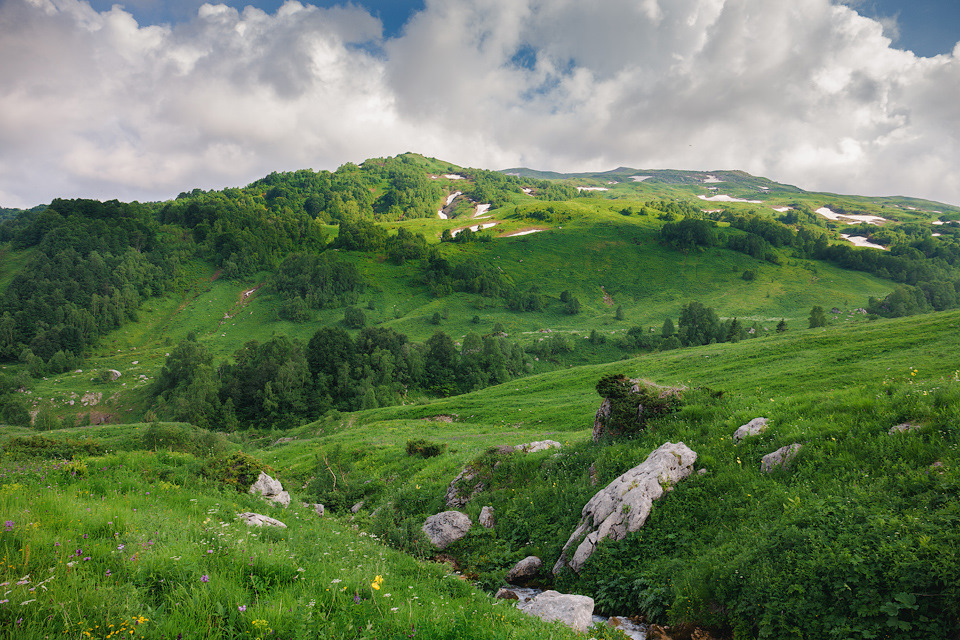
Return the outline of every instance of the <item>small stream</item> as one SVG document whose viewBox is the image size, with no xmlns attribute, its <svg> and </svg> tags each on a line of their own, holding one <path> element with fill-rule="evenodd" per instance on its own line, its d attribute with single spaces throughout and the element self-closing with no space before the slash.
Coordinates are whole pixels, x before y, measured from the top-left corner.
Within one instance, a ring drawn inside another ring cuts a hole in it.
<svg viewBox="0 0 960 640">
<path fill-rule="evenodd" d="M 646 628 L 624 617 L 616 617 L 620 624 L 615 626 L 629 637 L 635 640 L 646 640 Z M 516 606 L 522 610 L 525 608 L 525 604 L 531 601 L 543 591 L 539 589 L 519 587 L 510 585 L 506 588 L 516 594 L 519 598 Z M 609 618 L 601 616 L 595 615 L 592 618 L 594 622 L 608 623 Z"/>
</svg>

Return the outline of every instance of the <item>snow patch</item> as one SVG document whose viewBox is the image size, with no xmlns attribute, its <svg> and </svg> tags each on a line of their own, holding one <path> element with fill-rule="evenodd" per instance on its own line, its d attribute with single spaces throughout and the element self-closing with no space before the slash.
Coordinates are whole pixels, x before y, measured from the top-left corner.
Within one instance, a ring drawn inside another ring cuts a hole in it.
<svg viewBox="0 0 960 640">
<path fill-rule="evenodd" d="M 473 216 L 474 218 L 478 218 L 487 212 L 491 208 L 492 204 L 477 204 L 475 212 Z"/>
<path fill-rule="evenodd" d="M 516 237 L 521 236 L 528 235 L 540 232 L 545 231 L 545 229 L 530 229 L 526 230 L 518 231 L 506 234 L 500 237 Z"/>
<path fill-rule="evenodd" d="M 726 181 L 724 181 L 719 179 L 715 176 L 711 175 L 709 175 L 701 182 L 706 183 L 721 183 Z"/>
<path fill-rule="evenodd" d="M 447 215 L 445 214 L 444 213 L 442 209 L 440 210 L 438 210 L 438 217 L 441 219 L 445 219 L 443 220 L 449 219 Z"/>
<path fill-rule="evenodd" d="M 869 224 L 880 225 L 888 221 L 884 218 L 877 216 L 853 214 L 839 214 L 831 210 L 827 207 L 821 207 L 815 212 L 831 220 L 839 221 L 843 221 L 849 224 L 856 224 L 865 223 Z"/>
<path fill-rule="evenodd" d="M 446 206 L 448 206 L 452 203 L 454 199 L 460 195 L 462 195 L 462 191 L 457 191 L 454 193 L 449 195 L 446 200 Z"/>
<path fill-rule="evenodd" d="M 471 226 L 468 228 L 473 232 L 479 231 L 496 226 L 500 222 L 490 222 Z M 454 237 L 460 233 L 464 229 L 456 229 L 451 232 L 451 235 Z"/>
<path fill-rule="evenodd" d="M 940 220 L 936 220 L 931 223 L 934 225 L 941 225 L 945 224 L 945 222 Z"/>
<path fill-rule="evenodd" d="M 858 247 L 875 248 L 883 250 L 888 250 L 886 247 L 876 244 L 870 242 L 861 236 L 853 236 L 846 234 L 841 234 L 841 238 L 846 240 Z"/>
<path fill-rule="evenodd" d="M 579 186 L 575 188 L 577 188 L 578 192 L 583 191 L 607 191 L 610 189 L 603 187 L 581 187 Z"/>
<path fill-rule="evenodd" d="M 755 200 L 748 200 L 746 199 L 734 198 L 728 195 L 719 194 L 719 195 L 709 197 L 701 195 L 697 197 L 705 201 L 716 202 L 737 202 L 759 204 L 763 201 Z"/>
<path fill-rule="evenodd" d="M 465 179 L 461 176 L 457 174 L 444 174 L 443 177 L 447 179 L 454 180 L 458 180 Z"/>
<path fill-rule="evenodd" d="M 779 212 L 785 212 L 791 210 L 792 208 L 788 206 L 784 206 L 780 207 L 772 207 L 773 210 Z"/>
<path fill-rule="evenodd" d="M 653 176 L 641 176 L 637 175 L 635 176 L 631 176 L 628 178 L 632 181 L 637 182 L 641 182 L 648 179 L 652 177 Z"/>
</svg>

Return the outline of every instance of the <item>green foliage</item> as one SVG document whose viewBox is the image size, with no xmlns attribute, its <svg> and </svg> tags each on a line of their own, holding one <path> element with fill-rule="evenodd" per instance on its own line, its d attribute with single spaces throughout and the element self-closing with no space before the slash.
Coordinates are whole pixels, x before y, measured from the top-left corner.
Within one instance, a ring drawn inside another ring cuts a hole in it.
<svg viewBox="0 0 960 640">
<path fill-rule="evenodd" d="M 94 440 L 90 439 L 82 441 L 69 438 L 57 439 L 36 435 L 27 437 L 21 436 L 11 438 L 3 444 L 3 454 L 16 458 L 28 458 L 48 460 L 57 459 L 71 460 L 79 456 L 91 456 L 103 454 L 103 447 Z"/>
<path fill-rule="evenodd" d="M 236 489 L 239 492 L 246 492 L 249 488 L 258 478 L 261 472 L 274 472 L 270 467 L 255 457 L 241 451 L 237 451 L 227 456 L 219 456 L 208 461 L 201 471 L 203 476 L 219 484 Z"/>
<path fill-rule="evenodd" d="M 824 311 L 821 306 L 817 305 L 811 309 L 808 320 L 808 328 L 817 328 L 827 326 L 827 319 Z"/>
<path fill-rule="evenodd" d="M 673 388 L 661 387 L 641 381 L 632 380 L 621 374 L 611 374 L 601 377 L 595 389 L 605 402 L 609 401 L 609 409 L 604 416 L 597 415 L 603 424 L 603 434 L 608 437 L 633 437 L 648 428 L 651 420 L 678 411 L 682 405 L 681 390 Z"/>
<path fill-rule="evenodd" d="M 188 424 L 152 422 L 143 433 L 143 447 L 149 450 L 160 450 L 175 451 L 192 454 L 199 457 L 222 456 L 226 453 L 228 447 L 226 439 L 222 434 L 203 429 Z"/>
<path fill-rule="evenodd" d="M 292 315 L 298 308 L 286 306 L 298 298 L 307 308 L 316 309 L 341 306 L 354 298 L 365 290 L 365 283 L 355 266 L 338 258 L 335 254 L 325 253 L 321 255 L 302 253 L 290 253 L 274 272 L 271 279 L 271 284 L 286 304 L 281 310 L 280 316 L 294 321 Z"/>
<path fill-rule="evenodd" d="M 440 455 L 445 451 L 447 444 L 434 443 L 422 438 L 408 440 L 406 444 L 406 452 L 408 456 L 418 456 L 422 458 L 430 458 Z"/>
</svg>

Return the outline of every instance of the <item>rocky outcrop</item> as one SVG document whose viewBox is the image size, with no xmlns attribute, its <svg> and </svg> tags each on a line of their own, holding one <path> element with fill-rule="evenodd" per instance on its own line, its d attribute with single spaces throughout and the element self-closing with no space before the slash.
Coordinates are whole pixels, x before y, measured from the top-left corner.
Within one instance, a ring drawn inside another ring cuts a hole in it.
<svg viewBox="0 0 960 640">
<path fill-rule="evenodd" d="M 529 556 L 515 564 L 513 568 L 506 574 L 506 581 L 511 584 L 524 585 L 536 577 L 539 573 L 542 567 L 542 560 L 536 556 Z"/>
<path fill-rule="evenodd" d="M 605 396 L 595 416 L 592 438 L 598 442 L 605 434 L 618 435 L 619 429 L 614 423 L 623 420 L 625 415 L 631 416 L 630 421 L 634 422 L 633 428 L 642 429 L 649 419 L 674 411 L 680 406 L 685 387 L 676 387 L 664 386 L 640 379 L 629 379 L 622 375 L 604 376 L 597 387 L 598 392 Z"/>
<path fill-rule="evenodd" d="M 798 442 L 784 447 L 764 456 L 761 460 L 761 471 L 765 473 L 771 472 L 772 470 L 781 466 L 787 466 L 791 460 L 793 460 L 802 447 Z"/>
<path fill-rule="evenodd" d="M 649 455 L 645 461 L 620 476 L 599 492 L 583 507 L 581 522 L 562 549 L 561 555 L 553 569 L 553 573 L 557 575 L 566 565 L 579 572 L 600 541 L 608 537 L 617 540 L 623 539 L 627 533 L 637 531 L 642 527 L 650 513 L 653 503 L 678 482 L 692 473 L 697 454 L 684 444 L 667 442 Z"/>
<path fill-rule="evenodd" d="M 768 419 L 764 417 L 758 417 L 739 427 L 732 436 L 734 441 L 738 443 L 742 440 L 747 437 L 758 435 L 766 431 L 768 426 Z"/>
<path fill-rule="evenodd" d="M 495 527 L 494 508 L 489 506 L 484 506 L 481 510 L 478 520 L 479 524 L 485 528 L 491 529 Z"/>
<path fill-rule="evenodd" d="M 473 524 L 466 514 L 456 511 L 447 511 L 428 517 L 422 529 L 432 544 L 441 550 L 465 536 Z"/>
<path fill-rule="evenodd" d="M 909 423 L 901 423 L 890 428 L 888 432 L 889 435 L 893 435 L 899 433 L 904 433 L 909 432 L 918 431 L 922 428 L 919 424 Z"/>
<path fill-rule="evenodd" d="M 592 435 L 592 439 L 597 442 L 605 431 L 607 423 L 612 413 L 612 402 L 609 398 L 605 398 L 596 413 Z"/>
<path fill-rule="evenodd" d="M 257 480 L 249 489 L 249 493 L 254 494 L 259 494 L 271 503 L 286 507 L 290 504 L 290 497 L 289 493 L 283 490 L 282 484 L 265 473 L 261 472 Z"/>
<path fill-rule="evenodd" d="M 519 452 L 527 454 L 541 451 L 553 448 L 561 448 L 562 445 L 558 442 L 550 440 L 544 440 L 518 445 L 513 448 Z"/>
<path fill-rule="evenodd" d="M 282 528 L 286 528 L 286 526 L 283 522 L 267 516 L 250 512 L 239 513 L 238 517 L 249 526 L 254 526 L 258 527 L 267 526 L 272 526 Z"/>
<path fill-rule="evenodd" d="M 473 482 L 477 479 L 478 472 L 472 466 L 468 465 L 453 479 L 448 487 L 445 498 L 447 507 L 458 508 L 463 507 L 467 502 L 484 489 L 484 484 L 480 481 Z"/>
<path fill-rule="evenodd" d="M 536 616 L 546 621 L 559 621 L 580 632 L 586 632 L 591 625 L 594 606 L 594 600 L 586 596 L 562 594 L 552 590 L 541 593 L 530 602 L 519 605 L 520 609 L 528 614 Z"/>
</svg>

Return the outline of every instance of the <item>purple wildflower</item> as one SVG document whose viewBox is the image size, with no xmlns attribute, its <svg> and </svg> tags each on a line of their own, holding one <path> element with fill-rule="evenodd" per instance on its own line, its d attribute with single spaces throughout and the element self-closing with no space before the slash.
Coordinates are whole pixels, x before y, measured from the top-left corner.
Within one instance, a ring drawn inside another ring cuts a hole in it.
<svg viewBox="0 0 960 640">
<path fill-rule="evenodd" d="M 200 580 L 205 583 L 209 582 L 209 576 L 206 574 L 205 574 L 201 576 Z"/>
<path fill-rule="evenodd" d="M 11 520 L 6 520 L 5 523 L 6 531 L 12 531 L 15 525 L 15 522 Z"/>
<path fill-rule="evenodd" d="M 244 612 L 246 609 L 246 605 L 238 605 L 238 611 L 240 612 Z"/>
</svg>

